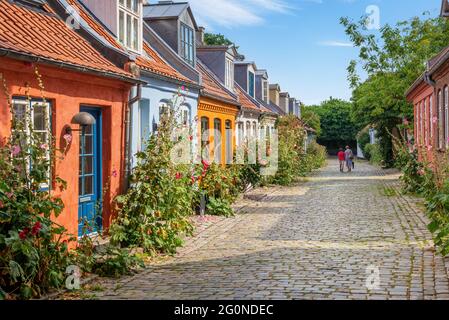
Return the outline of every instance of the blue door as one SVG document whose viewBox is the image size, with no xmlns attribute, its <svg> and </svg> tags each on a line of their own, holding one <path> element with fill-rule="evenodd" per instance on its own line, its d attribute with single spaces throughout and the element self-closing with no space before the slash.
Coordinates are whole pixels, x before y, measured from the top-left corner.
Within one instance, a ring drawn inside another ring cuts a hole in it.
<svg viewBox="0 0 449 320">
<path fill-rule="evenodd" d="M 102 228 L 102 216 L 101 191 L 102 187 L 101 178 L 102 161 L 101 142 L 102 123 L 101 110 L 98 108 L 81 107 L 81 112 L 89 112 L 96 120 L 96 124 L 84 128 L 80 133 L 79 168 L 79 227 L 78 232 L 80 236 L 97 232 Z"/>
</svg>

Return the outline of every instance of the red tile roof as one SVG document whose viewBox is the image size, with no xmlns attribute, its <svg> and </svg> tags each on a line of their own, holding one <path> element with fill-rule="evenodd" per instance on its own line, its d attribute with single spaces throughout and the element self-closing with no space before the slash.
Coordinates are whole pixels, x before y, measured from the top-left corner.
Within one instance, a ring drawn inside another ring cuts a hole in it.
<svg viewBox="0 0 449 320">
<path fill-rule="evenodd" d="M 39 57 L 56 62 L 66 63 L 70 65 L 127 77 L 132 78 L 131 74 L 119 68 L 105 58 L 91 46 L 89 42 L 84 39 L 69 27 L 46 6 L 43 6 L 47 12 L 40 12 L 29 9 L 19 5 L 13 4 L 5 0 L 0 0 L 0 48 L 9 50 L 17 53 Z"/>
<path fill-rule="evenodd" d="M 173 79 L 186 83 L 191 83 L 191 84 L 195 83 L 177 71 L 169 65 L 151 48 L 149 44 L 145 42 L 143 46 L 145 52 L 147 56 L 138 56 L 136 61 L 137 65 L 143 69 L 156 74 Z"/>
<path fill-rule="evenodd" d="M 242 107 L 248 109 L 252 109 L 256 111 L 261 111 L 258 104 L 255 103 L 240 86 L 236 83 L 235 82 L 235 86 L 238 94 L 239 99 L 239 103 L 240 101 Z"/>
<path fill-rule="evenodd" d="M 208 68 L 204 65 L 201 61 L 197 60 L 197 69 L 200 73 L 202 77 L 202 84 L 204 87 L 203 92 L 207 95 L 221 99 L 226 102 L 235 104 L 237 106 L 241 104 L 237 101 L 237 97 L 233 95 L 226 89 L 224 87 Z"/>
<path fill-rule="evenodd" d="M 165 62 L 151 46 L 146 42 L 144 42 L 143 49 L 146 55 L 137 56 L 136 63 L 139 67 L 147 71 L 166 77 L 186 83 L 195 83 L 190 80 Z M 81 17 L 92 29 L 108 41 L 113 46 L 126 52 L 127 51 L 112 34 L 105 29 L 102 25 L 91 16 L 79 2 L 78 0 L 65 0 L 71 5 L 77 8 Z"/>
</svg>

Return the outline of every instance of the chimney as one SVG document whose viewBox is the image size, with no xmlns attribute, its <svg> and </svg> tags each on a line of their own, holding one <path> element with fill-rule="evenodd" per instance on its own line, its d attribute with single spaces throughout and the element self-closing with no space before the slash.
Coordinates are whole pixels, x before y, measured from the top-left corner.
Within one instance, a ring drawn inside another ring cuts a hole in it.
<svg viewBox="0 0 449 320">
<path fill-rule="evenodd" d="M 204 40 L 205 28 L 203 27 L 198 27 L 197 36 L 196 35 L 197 41 L 200 45 L 204 45 Z"/>
</svg>

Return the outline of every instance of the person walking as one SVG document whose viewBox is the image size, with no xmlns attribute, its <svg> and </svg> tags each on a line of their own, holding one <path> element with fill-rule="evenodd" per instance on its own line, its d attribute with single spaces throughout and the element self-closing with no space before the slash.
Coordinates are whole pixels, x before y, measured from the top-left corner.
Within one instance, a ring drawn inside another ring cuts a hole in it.
<svg viewBox="0 0 449 320">
<path fill-rule="evenodd" d="M 353 169 L 353 164 L 354 156 L 353 152 L 350 147 L 351 146 L 346 146 L 345 157 L 346 164 L 348 169 L 348 172 L 351 172 Z"/>
<path fill-rule="evenodd" d="M 344 151 L 343 148 L 340 148 L 338 154 L 338 158 L 340 166 L 340 172 L 344 172 L 344 168 L 345 164 L 346 156 Z"/>
</svg>

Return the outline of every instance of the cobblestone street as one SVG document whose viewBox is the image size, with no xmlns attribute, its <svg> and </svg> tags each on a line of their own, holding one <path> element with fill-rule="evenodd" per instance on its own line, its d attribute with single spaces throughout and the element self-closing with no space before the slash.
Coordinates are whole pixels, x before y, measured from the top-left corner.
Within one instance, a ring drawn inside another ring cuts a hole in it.
<svg viewBox="0 0 449 320">
<path fill-rule="evenodd" d="M 188 240 L 185 247 L 176 256 L 154 265 L 139 274 L 116 281 L 108 280 L 102 281 L 103 290 L 95 292 L 95 297 L 101 299 L 438 299 L 449 299 L 449 284 L 444 259 L 435 252 L 431 236 L 426 227 L 427 221 L 417 201 L 412 198 L 395 194 L 394 190 L 398 187 L 398 174 L 393 171 L 382 171 L 364 163 L 357 163 L 356 172 L 340 174 L 336 160 L 330 160 L 328 166 L 294 187 L 256 190 L 254 200 L 242 200 L 238 205 L 242 207 L 235 218 L 219 219 L 202 227 L 194 238 Z M 377 270 L 379 274 L 378 283 L 376 277 Z M 267 194 L 264 198 L 256 195 Z"/>
</svg>

